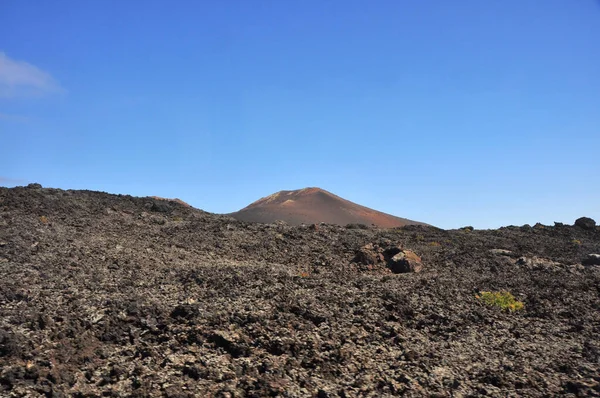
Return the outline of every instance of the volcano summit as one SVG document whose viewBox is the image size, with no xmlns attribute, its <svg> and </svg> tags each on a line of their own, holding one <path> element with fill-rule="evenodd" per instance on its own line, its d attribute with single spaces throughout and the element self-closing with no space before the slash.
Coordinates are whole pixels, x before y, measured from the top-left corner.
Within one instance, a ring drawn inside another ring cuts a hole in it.
<svg viewBox="0 0 600 398">
<path fill-rule="evenodd" d="M 365 207 L 349 201 L 320 188 L 312 187 L 298 190 L 281 191 L 260 199 L 239 211 L 229 215 L 239 220 L 252 222 L 271 223 L 280 220 L 292 225 L 325 223 L 341 225 L 356 224 L 375 225 L 382 228 L 390 228 L 408 225 L 426 225 L 423 223 L 398 217 Z"/>
</svg>

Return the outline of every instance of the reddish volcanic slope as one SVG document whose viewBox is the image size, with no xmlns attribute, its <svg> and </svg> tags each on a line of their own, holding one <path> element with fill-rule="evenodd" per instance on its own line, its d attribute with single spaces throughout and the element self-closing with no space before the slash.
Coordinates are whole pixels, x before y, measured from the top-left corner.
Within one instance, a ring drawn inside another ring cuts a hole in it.
<svg viewBox="0 0 600 398">
<path fill-rule="evenodd" d="M 419 225 L 425 224 L 418 222 L 394 216 L 365 207 L 346 200 L 320 188 L 305 188 L 299 190 L 281 191 L 261 199 L 238 211 L 229 215 L 239 220 L 253 222 L 272 223 L 278 220 L 284 221 L 291 225 L 321 223 L 344 225 L 352 223 L 370 225 L 374 224 L 379 227 L 388 228 L 414 224 Z"/>
</svg>

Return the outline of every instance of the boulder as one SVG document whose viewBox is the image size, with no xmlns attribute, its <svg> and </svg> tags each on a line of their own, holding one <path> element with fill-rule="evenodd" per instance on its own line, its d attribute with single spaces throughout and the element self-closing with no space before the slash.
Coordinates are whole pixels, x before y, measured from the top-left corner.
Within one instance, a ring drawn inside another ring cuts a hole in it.
<svg viewBox="0 0 600 398">
<path fill-rule="evenodd" d="M 358 250 L 355 255 L 354 262 L 359 263 L 365 265 L 373 265 L 379 262 L 383 262 L 383 257 L 379 250 L 371 242 Z"/>
<path fill-rule="evenodd" d="M 600 254 L 595 254 L 591 253 L 593 254 L 589 254 L 582 260 L 582 264 L 585 266 L 600 265 Z"/>
<path fill-rule="evenodd" d="M 594 230 L 596 225 L 596 221 L 592 219 L 587 217 L 581 217 L 575 221 L 575 226 L 579 227 L 586 230 Z"/>
<path fill-rule="evenodd" d="M 354 262 L 359 263 L 365 265 L 371 265 L 376 263 L 376 255 L 369 251 L 360 249 L 356 254 L 354 260 Z"/>
<path fill-rule="evenodd" d="M 422 262 L 420 257 L 413 252 L 409 250 L 402 250 L 396 254 L 388 260 L 388 265 L 390 269 L 393 273 L 401 273 L 420 272 L 423 267 Z"/>
<path fill-rule="evenodd" d="M 370 243 L 360 248 L 356 253 L 353 262 L 368 266 L 381 264 L 386 265 L 388 269 L 395 273 L 421 272 L 422 268 L 422 262 L 420 257 L 410 250 L 406 250 L 394 245 L 388 245 L 392 242 L 382 242 L 385 248 L 382 245 Z"/>
</svg>

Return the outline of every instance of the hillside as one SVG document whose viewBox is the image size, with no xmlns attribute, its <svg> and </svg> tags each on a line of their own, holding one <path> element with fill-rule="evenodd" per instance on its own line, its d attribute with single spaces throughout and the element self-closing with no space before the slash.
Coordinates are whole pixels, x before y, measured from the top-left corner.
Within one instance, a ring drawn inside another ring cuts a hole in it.
<svg viewBox="0 0 600 398">
<path fill-rule="evenodd" d="M 357 204 L 342 198 L 320 188 L 305 188 L 300 190 L 282 191 L 260 199 L 241 210 L 229 215 L 239 220 L 266 223 L 272 223 L 276 221 L 284 221 L 290 225 L 313 224 L 326 223 L 340 225 L 355 224 L 374 225 L 384 228 L 398 227 L 408 225 L 419 225 L 424 223 L 418 222 L 398 217 L 377 211 Z"/>
<path fill-rule="evenodd" d="M 591 221 L 570 225 L 505 227 L 497 230 L 442 230 L 424 225 L 385 229 L 316 225 L 298 226 L 249 223 L 191 208 L 174 202 L 89 191 L 67 191 L 30 186 L 0 190 L 0 396 L 151 397 L 281 397 L 492 396 L 497 397 L 598 396 L 600 392 L 600 270 L 589 253 L 600 253 L 600 229 Z M 525 307 L 512 313 L 487 304 L 477 297 L 482 291 L 510 291 Z M 419 272 L 400 273 L 391 266 L 399 252 L 419 255 Z"/>
</svg>

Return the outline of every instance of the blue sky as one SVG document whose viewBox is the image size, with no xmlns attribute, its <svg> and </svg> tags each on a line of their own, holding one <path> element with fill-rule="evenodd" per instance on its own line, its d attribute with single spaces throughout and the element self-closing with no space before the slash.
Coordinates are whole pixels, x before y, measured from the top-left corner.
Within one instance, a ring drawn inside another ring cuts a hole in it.
<svg viewBox="0 0 600 398">
<path fill-rule="evenodd" d="M 69 1 L 35 2 L 4 0 L 0 4 L 0 185 L 12 186 L 35 182 L 51 187 L 180 198 L 199 208 L 216 213 L 234 212 L 255 200 L 279 190 L 317 186 L 358 203 L 393 214 L 449 228 L 471 225 L 482 228 L 561 221 L 569 224 L 582 215 L 600 219 L 600 2 L 592 0 L 497 0 L 361 1 L 351 0 L 259 1 Z"/>
</svg>

